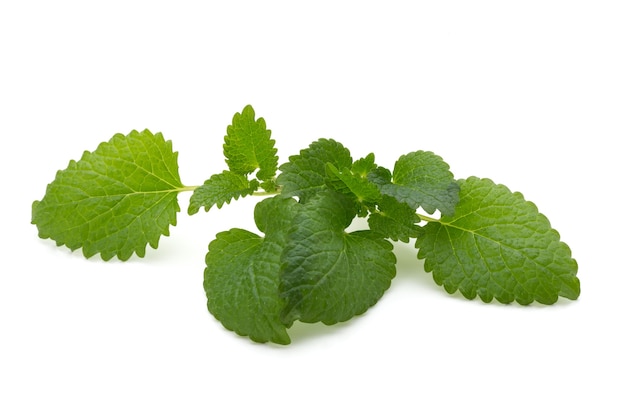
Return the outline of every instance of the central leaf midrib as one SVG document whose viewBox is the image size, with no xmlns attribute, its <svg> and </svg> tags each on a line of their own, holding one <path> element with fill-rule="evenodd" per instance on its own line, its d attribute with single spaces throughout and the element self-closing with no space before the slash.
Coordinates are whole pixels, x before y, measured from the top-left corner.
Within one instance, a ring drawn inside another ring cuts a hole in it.
<svg viewBox="0 0 626 417">
<path fill-rule="evenodd" d="M 182 187 L 178 188 L 161 190 L 141 191 L 132 190 L 129 192 L 112 194 L 92 195 L 88 195 L 83 198 L 73 200 L 61 203 L 57 203 L 54 205 L 61 207 L 68 205 L 72 205 L 78 202 L 86 202 L 90 200 L 97 199 L 117 198 L 121 198 L 143 194 L 149 195 L 152 194 L 162 194 L 177 193 L 191 190 L 196 187 Z M 85 192 L 85 190 L 79 187 L 69 184 L 62 184 L 64 187 L 77 189 L 81 192 Z"/>
<path fill-rule="evenodd" d="M 300 284 L 291 288 L 290 291 L 296 291 L 303 288 L 310 289 L 310 291 L 308 291 L 295 303 L 291 309 L 292 311 L 297 309 L 306 301 L 313 296 L 314 291 L 321 287 L 323 283 L 327 281 L 332 272 L 336 269 L 340 262 L 340 259 L 344 258 L 346 251 L 346 243 L 343 238 L 343 246 L 341 250 L 339 250 L 337 255 L 331 267 L 327 269 L 323 276 L 314 283 L 312 284 Z"/>
<path fill-rule="evenodd" d="M 484 239 L 497 245 L 497 246 L 506 248 L 512 251 L 521 255 L 525 259 L 531 262 L 539 268 L 544 271 L 548 270 L 549 271 L 548 267 L 542 264 L 538 263 L 535 259 L 531 258 L 525 253 L 523 249 L 517 248 L 499 241 L 493 238 L 469 229 L 456 225 L 450 223 L 440 222 L 442 226 L 455 229 L 460 230 L 473 236 L 473 240 L 476 241 L 477 237 Z M 453 240 L 449 235 L 449 241 L 452 242 Z M 480 254 L 480 250 L 476 244 L 477 249 Z M 510 272 L 512 268 L 507 267 Z M 481 253 L 481 258 L 485 259 L 484 258 Z"/>
<path fill-rule="evenodd" d="M 81 223 L 67 230 L 73 230 L 78 229 L 82 227 L 86 224 L 90 224 L 99 220 L 103 216 L 108 213 L 114 211 L 115 207 L 122 203 L 127 195 L 122 195 L 122 199 L 118 201 L 112 206 L 101 212 L 95 217 L 86 222 Z M 135 218 L 128 224 L 124 226 L 124 229 L 128 228 L 134 223 L 140 219 L 143 215 L 162 203 L 167 196 L 165 195 L 153 204 L 148 207 L 144 206 L 141 208 L 143 209 L 140 215 L 135 216 Z M 106 237 L 106 239 L 110 239 L 111 235 Z"/>
<path fill-rule="evenodd" d="M 102 158 L 106 160 L 107 159 L 114 161 L 118 161 L 124 164 L 128 164 L 144 172 L 147 176 L 152 177 L 156 179 L 160 182 L 164 183 L 173 188 L 178 188 L 179 185 L 173 184 L 168 180 L 149 170 L 138 164 L 134 161 L 120 157 L 109 155 L 103 155 Z M 123 182 L 118 180 L 118 179 L 94 170 L 93 172 L 97 174 L 108 178 L 113 179 L 123 184 Z M 179 184 L 180 184 L 180 179 L 173 175 L 173 179 Z M 172 174 L 169 165 L 166 165 L 167 172 Z M 117 164 L 113 163 L 114 164 L 106 164 L 109 165 L 114 166 Z"/>
</svg>

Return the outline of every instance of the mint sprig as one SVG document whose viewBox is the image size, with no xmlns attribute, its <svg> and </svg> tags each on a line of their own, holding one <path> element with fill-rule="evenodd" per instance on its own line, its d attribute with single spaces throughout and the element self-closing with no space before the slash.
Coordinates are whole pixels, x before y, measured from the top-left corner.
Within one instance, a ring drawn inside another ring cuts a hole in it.
<svg viewBox="0 0 626 417">
<path fill-rule="evenodd" d="M 569 248 L 533 203 L 526 201 L 522 195 L 484 178 L 455 179 L 447 163 L 432 152 L 420 150 L 399 156 L 392 170 L 376 164 L 373 152 L 355 161 L 347 148 L 333 139 L 318 139 L 279 166 L 275 141 L 262 118 L 257 118 L 252 107 L 248 106 L 234 115 L 223 142 L 226 169 L 210 176 L 201 186 L 184 186 L 179 177 L 177 154 L 160 133 L 130 131 L 128 135 L 117 134 L 58 173 L 41 200 L 33 202 L 32 218 L 41 238 L 50 238 L 72 250 L 81 249 L 87 258 L 99 253 L 104 261 L 116 257 L 125 261 L 135 254 L 143 258 L 147 244 L 156 249 L 161 236 L 169 234 L 169 227 L 176 224 L 179 192 L 192 191 L 188 209 L 190 215 L 252 195 L 269 196 L 258 203 L 253 214 L 259 233 L 236 228 L 218 233 L 209 244 L 205 261 L 204 282 L 208 310 L 227 328 L 256 342 L 291 343 L 287 330 L 296 322 L 335 324 L 365 313 L 386 293 L 396 273 L 392 241 L 415 242 L 417 258 L 424 259 L 424 268 L 445 291 L 488 302 L 553 304 L 561 297 L 575 300 L 581 295 L 576 263 Z M 367 218 L 367 230 L 347 231 L 356 216 Z"/>
</svg>

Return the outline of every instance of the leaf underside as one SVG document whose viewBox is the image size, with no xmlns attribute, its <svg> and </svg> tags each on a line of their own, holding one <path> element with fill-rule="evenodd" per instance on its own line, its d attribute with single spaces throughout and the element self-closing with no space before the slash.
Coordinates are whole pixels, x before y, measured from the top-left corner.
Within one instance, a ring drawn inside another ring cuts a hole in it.
<svg viewBox="0 0 626 417">
<path fill-rule="evenodd" d="M 101 143 L 94 152 L 85 152 L 79 161 L 71 161 L 65 170 L 58 171 L 54 181 L 49 184 L 42 200 L 34 202 L 32 208 L 32 223 L 36 225 L 41 238 L 51 238 L 59 245 L 64 245 L 73 250 L 81 248 L 86 258 L 99 253 L 105 261 L 117 256 L 120 260 L 127 260 L 134 252 L 140 257 L 144 257 L 147 244 L 156 249 L 160 236 L 169 234 L 169 225 L 176 225 L 176 213 L 180 210 L 176 196 L 182 187 L 178 172 L 177 152 L 172 152 L 172 144 L 159 133 L 153 135 L 149 130 L 133 131 L 128 135 L 116 134 L 110 141 Z"/>
<path fill-rule="evenodd" d="M 428 272 L 432 271 L 435 282 L 451 294 L 457 291 L 470 300 L 478 296 L 486 303 L 495 299 L 502 303 L 516 302 L 525 305 L 536 301 L 543 304 L 554 304 L 560 296 L 574 300 L 580 295 L 580 283 L 577 277 L 577 262 L 572 258 L 570 248 L 561 241 L 558 232 L 551 227 L 547 218 L 539 213 L 535 205 L 525 200 L 521 194 L 512 192 L 502 185 L 496 185 L 491 180 L 472 177 L 465 180 L 460 180 L 460 201 L 453 216 L 442 216 L 440 221 L 427 224 L 416 241 L 416 246 L 419 250 L 418 257 L 425 260 L 424 268 Z"/>
</svg>

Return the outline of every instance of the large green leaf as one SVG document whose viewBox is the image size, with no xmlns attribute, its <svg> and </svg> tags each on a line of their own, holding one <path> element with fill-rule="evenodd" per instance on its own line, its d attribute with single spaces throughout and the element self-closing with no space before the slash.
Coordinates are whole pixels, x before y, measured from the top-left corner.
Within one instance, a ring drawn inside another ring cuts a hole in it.
<svg viewBox="0 0 626 417">
<path fill-rule="evenodd" d="M 392 251 L 393 245 L 372 231 L 344 232 L 356 214 L 352 199 L 335 191 L 327 190 L 319 193 L 303 205 L 293 222 L 293 227 L 283 254 L 282 283 L 282 295 L 288 301 L 282 316 L 288 326 L 295 320 L 312 323 L 320 321 L 326 324 L 341 322 L 363 313 L 377 302 L 390 285 L 392 279 L 395 275 L 395 257 Z"/>
<path fill-rule="evenodd" d="M 570 248 L 561 241 L 558 232 L 551 227 L 547 218 L 539 212 L 534 204 L 525 200 L 520 193 L 514 193 L 504 186 L 494 184 L 491 180 L 472 177 L 460 182 L 460 201 L 453 216 L 443 216 L 439 222 L 432 222 L 425 226 L 415 245 L 419 248 L 418 257 L 424 259 L 426 272 L 432 271 L 435 282 L 443 286 L 448 293 L 458 291 L 471 300 L 478 295 L 484 302 L 489 302 L 494 298 L 503 303 L 517 302 L 524 305 L 535 301 L 545 304 L 554 304 L 560 296 L 575 300 L 580 295 L 580 284 L 577 276 L 577 263 L 571 256 Z"/>
<path fill-rule="evenodd" d="M 169 225 L 176 225 L 176 213 L 180 210 L 176 196 L 183 188 L 178 171 L 177 152 L 172 152 L 172 144 L 159 133 L 153 135 L 149 130 L 140 132 L 132 131 L 128 135 L 116 134 L 110 141 L 101 143 L 94 152 L 85 152 L 79 161 L 71 161 L 65 170 L 58 171 L 55 180 L 49 184 L 42 200 L 33 202 L 32 213 L 32 223 L 36 225 L 41 238 L 52 238 L 59 245 L 65 245 L 73 250 L 81 248 L 87 258 L 99 253 L 105 261 L 115 256 L 125 261 L 134 253 L 141 257 L 145 255 L 146 244 L 157 248 L 160 235 L 169 235 Z"/>
<path fill-rule="evenodd" d="M 279 272 L 281 264 L 281 255 L 286 242 L 286 235 L 293 218 L 300 206 L 292 199 L 274 197 L 262 201 L 255 207 L 255 221 L 259 230 L 265 233 L 265 237 L 261 237 L 251 232 L 240 229 L 233 229 L 218 234 L 215 240 L 210 243 L 206 261 L 204 280 L 208 309 L 226 328 L 258 342 L 290 343 L 290 339 L 279 316 L 286 302 L 279 296 Z"/>
</svg>

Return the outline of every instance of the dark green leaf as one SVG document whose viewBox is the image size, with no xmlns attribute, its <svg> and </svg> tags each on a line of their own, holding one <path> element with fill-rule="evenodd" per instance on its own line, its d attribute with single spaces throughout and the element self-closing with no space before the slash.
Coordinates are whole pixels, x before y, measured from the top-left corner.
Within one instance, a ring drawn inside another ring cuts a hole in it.
<svg viewBox="0 0 626 417">
<path fill-rule="evenodd" d="M 274 197 L 262 201 L 255 207 L 255 220 L 259 229 L 266 234 L 264 238 L 242 229 L 234 229 L 219 233 L 209 246 L 204 277 L 204 286 L 207 296 L 207 305 L 210 312 L 228 329 L 259 342 L 290 343 L 290 339 L 280 318 L 285 302 L 279 295 L 279 275 L 281 254 L 285 245 L 286 233 L 299 206 L 293 199 Z"/>
<path fill-rule="evenodd" d="M 454 180 L 453 175 L 449 170 L 449 166 L 438 156 L 431 152 L 417 151 L 400 157 L 394 167 L 392 182 L 381 185 L 381 192 L 409 205 L 416 210 L 420 206 L 427 212 L 432 214 L 437 209 L 443 214 L 450 215 L 454 213 L 454 209 L 459 200 L 458 193 L 458 186 Z"/>
<path fill-rule="evenodd" d="M 348 150 L 339 143 L 331 139 L 319 139 L 303 150 L 297 155 L 291 156 L 288 162 L 280 166 L 281 173 L 277 178 L 277 184 L 282 187 L 282 194 L 286 196 L 295 196 L 299 198 L 300 202 L 304 202 L 320 191 L 326 188 L 326 164 L 330 163 L 338 169 L 349 168 L 352 166 L 352 159 Z"/>
<path fill-rule="evenodd" d="M 283 254 L 282 283 L 282 294 L 288 302 L 282 318 L 288 326 L 295 320 L 332 324 L 350 319 L 354 316 L 363 313 L 377 302 L 389 286 L 395 274 L 395 257 L 392 252 L 393 246 L 378 234 L 368 231 L 346 233 L 345 229 L 355 216 L 353 201 L 345 195 L 328 190 L 319 193 L 303 206 L 293 222 L 294 226 Z"/>
<path fill-rule="evenodd" d="M 408 242 L 410 238 L 414 238 L 418 236 L 419 226 L 420 219 L 415 210 L 406 204 L 398 201 L 394 197 L 383 196 L 378 208 L 377 212 L 372 213 L 368 219 L 368 223 L 371 230 L 376 232 L 395 241 Z"/>
</svg>

